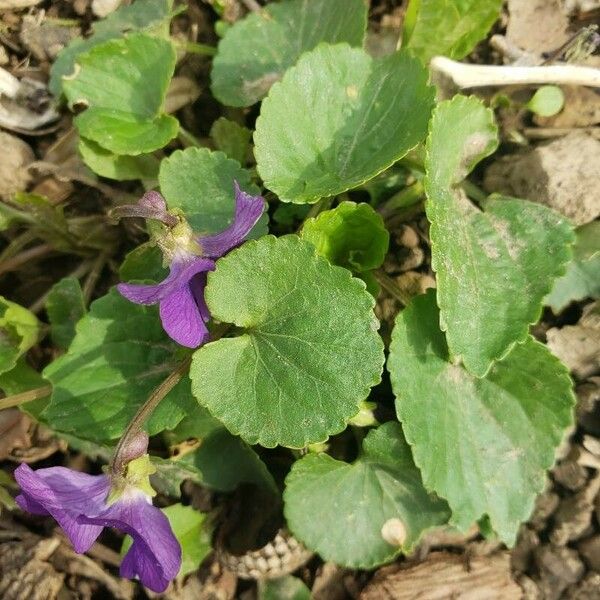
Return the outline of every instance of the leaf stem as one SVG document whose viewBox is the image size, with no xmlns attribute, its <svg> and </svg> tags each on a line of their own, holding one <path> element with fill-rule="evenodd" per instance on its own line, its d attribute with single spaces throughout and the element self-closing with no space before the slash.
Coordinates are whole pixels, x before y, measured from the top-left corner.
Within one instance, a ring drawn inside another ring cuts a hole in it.
<svg viewBox="0 0 600 600">
<path fill-rule="evenodd" d="M 179 364 L 176 369 L 170 373 L 168 377 L 156 387 L 143 405 L 139 408 L 120 439 L 115 450 L 111 464 L 111 470 L 114 470 L 116 465 L 124 464 L 121 454 L 136 437 L 143 431 L 143 427 L 147 419 L 168 393 L 177 385 L 189 368 L 191 363 L 191 356 L 189 356 Z"/>
<path fill-rule="evenodd" d="M 108 259 L 108 252 L 102 252 L 94 262 L 92 267 L 88 274 L 83 286 L 82 293 L 86 307 L 89 303 L 93 292 L 103 269 Z"/>
<path fill-rule="evenodd" d="M 411 296 L 397 285 L 397 283 L 381 270 L 375 270 L 373 273 L 375 278 L 384 290 L 398 301 L 405 307 L 406 307 L 411 300 Z"/>
<path fill-rule="evenodd" d="M 52 386 L 48 385 L 45 386 L 17 394 L 11 395 L 4 398 L 0 399 L 0 410 L 6 409 L 26 403 L 35 400 L 43 398 L 50 394 L 52 391 Z"/>
<path fill-rule="evenodd" d="M 217 53 L 217 49 L 216 47 L 205 44 L 198 43 L 198 42 L 187 41 L 183 43 L 178 44 L 182 49 L 189 53 L 198 55 L 211 56 L 215 56 Z"/>
<path fill-rule="evenodd" d="M 178 132 L 178 137 L 181 142 L 187 147 L 205 147 L 198 138 L 186 129 L 180 125 Z"/>
<path fill-rule="evenodd" d="M 406 208 L 415 204 L 424 196 L 424 187 L 422 181 L 417 181 L 401 190 L 395 194 L 382 205 L 380 206 L 378 210 L 384 219 L 389 217 L 398 209 Z"/>
<path fill-rule="evenodd" d="M 333 201 L 333 196 L 325 198 L 322 198 L 312 205 L 307 214 L 304 220 L 309 220 L 307 219 L 313 218 L 317 216 L 322 212 L 330 207 Z"/>
</svg>

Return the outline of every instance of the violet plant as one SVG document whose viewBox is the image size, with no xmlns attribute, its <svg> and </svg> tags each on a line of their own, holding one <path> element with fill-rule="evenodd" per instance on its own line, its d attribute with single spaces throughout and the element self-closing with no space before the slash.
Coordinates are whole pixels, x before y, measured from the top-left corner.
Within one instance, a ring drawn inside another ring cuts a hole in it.
<svg viewBox="0 0 600 600">
<path fill-rule="evenodd" d="M 464 532 L 475 523 L 489 523 L 486 532 L 510 546 L 530 512 L 573 416 L 574 397 L 568 371 L 529 331 L 571 259 L 574 232 L 565 218 L 538 203 L 497 195 L 469 198 L 469 176 L 478 163 L 496 150 L 499 142 L 493 111 L 477 98 L 459 96 L 437 103 L 425 62 L 435 53 L 462 59 L 486 33 L 500 12 L 500 0 L 484 0 L 468 12 L 456 1 L 456 28 L 433 22 L 429 11 L 446 3 L 411 2 L 402 49 L 374 59 L 363 49 L 367 14 L 363 0 L 284 0 L 236 22 L 220 41 L 212 67 L 212 92 L 224 105 L 245 107 L 262 101 L 253 136 L 239 123 L 222 119 L 211 133 L 214 150 L 194 146 L 168 153 L 163 147 L 178 134 L 178 119 L 163 112 L 167 87 L 175 69 L 175 48 L 168 35 L 170 2 L 139 1 L 114 13 L 83 45 L 68 47 L 54 67 L 52 86 L 73 105 L 88 107 L 75 118 L 83 161 L 99 175 L 117 180 L 140 180 L 150 188 L 137 203 L 113 207 L 113 216 L 145 219 L 150 241 L 130 250 L 117 274 L 107 275 L 93 302 L 75 320 L 56 310 L 59 297 L 76 307 L 85 305 L 77 280 L 51 290 L 46 309 L 51 332 L 67 339 L 68 349 L 32 375 L 24 357 L 43 335 L 38 320 L 17 304 L 3 300 L 0 327 L 11 335 L 2 363 L 0 408 L 15 404 L 85 453 L 92 447 L 112 465 L 100 476 L 57 467 L 34 470 L 23 464 L 14 473 L 22 491 L 16 501 L 24 511 L 54 517 L 79 553 L 87 551 L 104 527 L 113 527 L 133 537 L 120 572 L 161 593 L 191 555 L 194 569 L 210 550 L 187 538 L 182 549 L 164 513 L 152 505 L 150 481 L 165 496 L 180 499 L 185 479 L 227 494 L 246 482 L 268 491 L 293 534 L 313 553 L 348 568 L 373 568 L 412 551 L 428 529 L 450 525 Z M 431 265 L 438 287 L 421 296 L 393 281 L 381 267 L 389 252 L 391 218 L 405 208 L 418 212 L 422 200 L 430 228 Z M 396 301 L 397 313 L 381 328 L 373 308 L 385 294 Z M 174 455 L 148 456 L 143 430 Z M 286 456 L 287 476 L 276 481 L 273 456 L 275 446 Z M 198 444 L 179 461 L 173 448 L 190 438 Z M 384 364 L 392 381 L 393 397 L 380 385 Z M 306 26 L 299 32 L 289 28 L 301 16 Z M 386 534 L 399 521 L 402 536 Z M 390 416 L 379 425 L 377 407 Z M 329 452 L 335 439 L 336 459 Z"/>
<path fill-rule="evenodd" d="M 209 334 L 206 324 L 211 317 L 204 299 L 204 290 L 206 286 L 206 274 L 215 268 L 215 261 L 243 242 L 264 211 L 264 200 L 259 196 L 252 196 L 242 191 L 235 181 L 235 211 L 232 224 L 222 232 L 212 235 L 196 235 L 185 221 L 169 214 L 164 200 L 157 192 L 149 192 L 140 201 L 137 210 L 127 211 L 132 215 L 142 216 L 163 222 L 170 229 L 155 239 L 169 264 L 169 276 L 156 285 L 141 285 L 122 283 L 117 286 L 118 291 L 126 298 L 134 303 L 146 305 L 159 303 L 159 313 L 164 329 L 173 340 L 186 347 L 196 348 L 208 340 Z"/>
</svg>

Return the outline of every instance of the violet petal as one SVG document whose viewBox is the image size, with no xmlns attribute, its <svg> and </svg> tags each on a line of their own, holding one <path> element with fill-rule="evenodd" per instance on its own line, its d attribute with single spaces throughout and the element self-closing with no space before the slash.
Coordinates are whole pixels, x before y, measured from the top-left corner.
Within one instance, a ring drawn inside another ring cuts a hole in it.
<svg viewBox="0 0 600 600">
<path fill-rule="evenodd" d="M 181 345 L 191 348 L 196 348 L 208 339 L 209 334 L 191 289 L 188 284 L 167 296 L 160 301 L 160 315 L 164 330 L 175 341 Z"/>
<path fill-rule="evenodd" d="M 204 293 L 207 282 L 207 272 L 203 272 L 195 275 L 190 281 L 190 288 L 201 316 L 205 323 L 207 322 L 212 318 L 204 297 Z"/>
<path fill-rule="evenodd" d="M 27 464 L 22 464 L 15 470 L 14 475 L 21 488 L 21 493 L 15 500 L 25 510 L 40 514 L 50 514 L 60 525 L 70 540 L 75 550 L 80 553 L 87 551 L 101 533 L 102 527 L 91 524 L 78 523 L 78 517 L 84 512 L 96 513 L 104 509 L 106 497 L 110 487 L 109 479 L 104 475 L 94 476 L 78 472 L 62 467 L 54 467 L 33 471 Z M 45 512 L 41 513 L 42 508 Z"/>
<path fill-rule="evenodd" d="M 116 286 L 119 293 L 132 302 L 145 305 L 154 304 L 169 296 L 188 284 L 192 277 L 198 273 L 210 270 L 214 267 L 214 262 L 210 259 L 198 257 L 193 257 L 188 260 L 174 261 L 171 265 L 169 274 L 161 283 L 150 285 L 144 285 L 125 283 L 121 283 Z"/>
<path fill-rule="evenodd" d="M 241 190 L 237 182 L 235 182 L 235 213 L 233 221 L 229 227 L 223 231 L 217 234 L 199 237 L 198 241 L 202 248 L 203 254 L 213 258 L 217 258 L 222 256 L 231 249 L 241 244 L 245 239 L 259 219 L 265 209 L 265 204 L 264 199 L 260 196 L 253 196 Z"/>
<path fill-rule="evenodd" d="M 123 577 L 132 578 L 137 576 L 145 586 L 157 593 L 163 592 L 171 580 L 177 576 L 181 565 L 181 548 L 171 529 L 168 519 L 160 510 L 152 505 L 144 494 L 141 493 L 129 498 L 124 497 L 102 513 L 93 517 L 81 517 L 81 520 L 96 525 L 113 527 L 133 537 L 133 543 L 122 562 L 120 572 Z"/>
</svg>

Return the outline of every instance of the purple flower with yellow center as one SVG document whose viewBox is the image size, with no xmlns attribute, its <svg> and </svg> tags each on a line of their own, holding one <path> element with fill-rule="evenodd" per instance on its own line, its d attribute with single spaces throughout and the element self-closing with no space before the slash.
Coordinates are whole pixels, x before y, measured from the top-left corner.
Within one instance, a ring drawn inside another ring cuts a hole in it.
<svg viewBox="0 0 600 600">
<path fill-rule="evenodd" d="M 130 535 L 133 541 L 121 564 L 120 573 L 124 578 L 138 578 L 146 587 L 157 593 L 163 592 L 178 573 L 181 565 L 181 548 L 171 529 L 169 521 L 159 508 L 153 506 L 151 498 L 154 494 L 147 477 L 154 471 L 147 454 L 128 463 L 124 476 L 90 475 L 62 467 L 43 468 L 34 471 L 27 464 L 22 464 L 13 472 L 22 492 L 15 500 L 23 510 L 38 515 L 51 515 L 61 527 L 78 553 L 87 552 L 105 527 L 112 527 Z"/>
<path fill-rule="evenodd" d="M 200 236 L 193 233 L 185 221 L 180 221 L 167 211 L 165 200 L 156 192 L 150 192 L 144 196 L 136 207 L 130 207 L 129 211 L 119 211 L 122 216 L 139 216 L 160 220 L 169 227 L 169 237 L 158 241 L 169 263 L 169 276 L 157 285 L 143 285 L 122 283 L 117 286 L 118 291 L 126 298 L 134 303 L 147 305 L 158 303 L 161 320 L 165 330 L 172 339 L 186 347 L 195 348 L 205 343 L 210 338 L 206 324 L 211 316 L 204 300 L 207 273 L 215 268 L 215 261 L 243 242 L 264 212 L 265 204 L 262 196 L 253 196 L 242 191 L 235 181 L 235 212 L 233 221 L 228 228 L 217 234 Z"/>
</svg>

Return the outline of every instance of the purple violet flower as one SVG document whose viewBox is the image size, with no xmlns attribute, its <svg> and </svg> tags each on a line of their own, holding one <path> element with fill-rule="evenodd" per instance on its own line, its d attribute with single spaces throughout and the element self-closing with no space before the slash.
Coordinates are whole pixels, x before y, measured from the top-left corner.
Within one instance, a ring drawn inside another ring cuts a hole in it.
<svg viewBox="0 0 600 600">
<path fill-rule="evenodd" d="M 244 241 L 264 211 L 265 205 L 262 197 L 249 195 L 240 189 L 235 181 L 235 213 L 233 221 L 229 227 L 220 233 L 212 235 L 198 236 L 190 232 L 186 223 L 181 223 L 172 228 L 172 247 L 168 249 L 170 264 L 170 272 L 166 279 L 155 285 L 142 285 L 122 283 L 117 286 L 118 291 L 126 298 L 135 303 L 145 305 L 159 303 L 160 316 L 164 329 L 171 338 L 183 346 L 195 348 L 205 343 L 210 338 L 206 324 L 211 316 L 204 300 L 207 273 L 215 268 L 215 261 Z M 157 192 L 150 192 L 151 199 L 142 198 L 139 203 L 145 211 L 151 205 L 157 219 L 167 223 L 167 217 L 174 218 L 168 213 L 164 199 Z M 165 251 L 167 244 L 162 244 Z M 176 231 L 178 227 L 183 229 Z"/>
<path fill-rule="evenodd" d="M 153 507 L 149 488 L 142 482 L 151 471 L 146 470 L 146 474 L 140 478 L 138 472 L 138 487 L 122 479 L 115 495 L 114 483 L 108 475 L 93 476 L 62 467 L 43 468 L 35 471 L 25 464 L 21 464 L 13 473 L 21 488 L 21 494 L 16 497 L 16 501 L 23 510 L 38 515 L 51 515 L 60 525 L 78 553 L 87 552 L 105 527 L 113 527 L 132 536 L 133 543 L 121 563 L 120 575 L 127 578 L 138 577 L 146 587 L 157 593 L 163 592 L 178 573 L 181 565 L 181 548 L 171 529 L 168 519 L 159 508 Z M 141 458 L 128 464 L 133 465 Z M 149 462 L 146 454 L 143 459 Z"/>
</svg>

